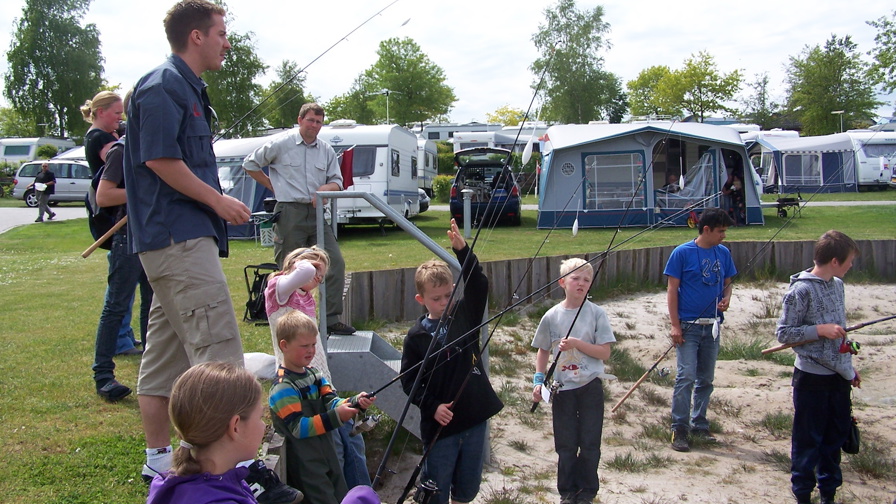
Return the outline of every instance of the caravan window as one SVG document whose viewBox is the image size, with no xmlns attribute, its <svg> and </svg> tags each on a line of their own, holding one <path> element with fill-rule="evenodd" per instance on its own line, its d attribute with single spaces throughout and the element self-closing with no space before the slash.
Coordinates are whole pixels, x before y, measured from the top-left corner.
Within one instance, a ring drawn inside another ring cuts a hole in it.
<svg viewBox="0 0 896 504">
<path fill-rule="evenodd" d="M 4 156 L 29 156 L 31 151 L 31 145 L 9 145 L 4 147 Z"/>
<path fill-rule="evenodd" d="M 353 149 L 352 166 L 352 173 L 353 177 L 357 177 L 370 176 L 374 174 L 376 166 L 376 151 L 377 147 L 373 146 L 357 146 Z M 347 147 L 334 147 L 337 155 L 341 154 Z"/>
<path fill-rule="evenodd" d="M 639 184 L 639 179 L 643 166 L 643 158 L 641 153 L 619 153 L 615 154 L 594 154 L 585 156 L 585 209 L 596 209 L 624 208 L 631 199 Z M 643 206 L 643 197 L 633 199 L 632 207 Z"/>
<path fill-rule="evenodd" d="M 412 179 L 416 179 L 418 175 L 418 160 L 416 156 L 412 156 L 411 159 L 411 177 Z"/>
<path fill-rule="evenodd" d="M 398 150 L 392 149 L 391 152 L 391 174 L 396 177 L 400 176 L 400 154 Z"/>
<path fill-rule="evenodd" d="M 867 158 L 885 157 L 890 158 L 896 157 L 896 144 L 866 144 L 862 147 L 862 151 Z"/>
<path fill-rule="evenodd" d="M 783 168 L 784 183 L 790 185 L 822 185 L 820 154 L 786 154 L 783 158 L 784 170 Z"/>
</svg>

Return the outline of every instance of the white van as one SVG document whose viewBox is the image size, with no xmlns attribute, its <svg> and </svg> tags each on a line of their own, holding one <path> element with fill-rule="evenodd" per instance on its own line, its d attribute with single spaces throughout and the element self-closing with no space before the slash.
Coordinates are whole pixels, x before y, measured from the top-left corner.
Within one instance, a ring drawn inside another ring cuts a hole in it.
<svg viewBox="0 0 896 504">
<path fill-rule="evenodd" d="M 418 138 L 410 131 L 398 125 L 360 125 L 350 120 L 337 120 L 321 128 L 318 138 L 330 143 L 341 157 L 351 149 L 350 161 L 354 184 L 345 190 L 369 192 L 409 219 L 419 214 L 420 195 L 418 181 Z M 386 218 L 381 212 L 361 198 L 342 198 L 337 201 L 336 221 L 340 224 L 355 224 L 379 222 Z"/>
<path fill-rule="evenodd" d="M 854 142 L 858 177 L 858 184 L 860 189 L 885 189 L 890 185 L 896 185 L 896 178 L 893 171 L 893 165 L 896 160 L 896 132 L 861 130 L 851 130 L 846 132 Z"/>
<path fill-rule="evenodd" d="M 89 167 L 86 161 L 66 160 L 53 159 L 48 161 L 36 161 L 23 164 L 17 172 L 14 181 L 13 197 L 24 200 L 27 206 L 35 208 L 38 204 L 38 199 L 33 188 L 26 190 L 40 171 L 43 163 L 47 162 L 56 177 L 55 192 L 49 198 L 50 205 L 62 201 L 84 201 L 91 184 L 92 179 Z"/>
</svg>

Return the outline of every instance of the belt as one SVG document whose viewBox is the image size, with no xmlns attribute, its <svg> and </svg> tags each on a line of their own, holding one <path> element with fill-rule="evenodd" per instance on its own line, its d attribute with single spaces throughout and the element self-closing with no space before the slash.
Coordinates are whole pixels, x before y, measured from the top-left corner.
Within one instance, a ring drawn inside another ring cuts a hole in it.
<svg viewBox="0 0 896 504">
<path fill-rule="evenodd" d="M 688 324 L 705 325 L 712 325 L 719 319 L 711 317 L 706 317 L 704 318 L 700 318 L 690 321 L 683 321 Z"/>
</svg>

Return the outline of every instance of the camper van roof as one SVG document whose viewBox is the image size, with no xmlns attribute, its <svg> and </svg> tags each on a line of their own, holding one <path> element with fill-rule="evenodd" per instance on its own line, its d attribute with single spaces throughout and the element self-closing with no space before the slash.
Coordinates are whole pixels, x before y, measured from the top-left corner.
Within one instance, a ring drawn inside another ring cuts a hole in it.
<svg viewBox="0 0 896 504">
<path fill-rule="evenodd" d="M 854 146 L 852 140 L 848 134 L 844 133 L 838 133 L 829 135 L 791 138 L 776 137 L 772 138 L 767 137 L 758 139 L 758 143 L 772 150 L 791 152 L 835 152 L 854 151 Z"/>
<path fill-rule="evenodd" d="M 553 126 L 548 129 L 546 134 L 553 149 L 567 148 L 607 139 L 643 132 L 652 132 L 674 136 L 687 136 L 693 138 L 700 138 L 740 146 L 744 145 L 737 131 L 731 128 L 699 123 L 661 122 L 646 123 L 571 125 L 563 125 Z"/>
<path fill-rule="evenodd" d="M 223 139 L 216 141 L 213 145 L 215 156 L 220 158 L 227 157 L 244 157 L 269 141 L 277 135 L 283 135 L 288 132 L 282 132 L 271 135 L 258 137 L 231 139 Z"/>
</svg>

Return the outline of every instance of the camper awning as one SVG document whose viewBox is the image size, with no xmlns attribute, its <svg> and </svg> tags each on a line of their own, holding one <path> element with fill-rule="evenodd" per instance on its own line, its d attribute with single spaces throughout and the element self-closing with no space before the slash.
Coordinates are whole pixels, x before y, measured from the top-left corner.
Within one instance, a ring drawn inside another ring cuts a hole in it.
<svg viewBox="0 0 896 504">
<path fill-rule="evenodd" d="M 759 138 L 757 142 L 768 150 L 777 151 L 784 153 L 814 153 L 837 152 L 851 152 L 855 149 L 852 140 L 848 134 L 842 133 L 829 135 L 793 138 Z"/>
<path fill-rule="evenodd" d="M 563 149 L 609 139 L 641 133 L 653 133 L 675 137 L 683 136 L 692 139 L 704 139 L 710 141 L 729 144 L 742 148 L 744 144 L 738 132 L 732 128 L 700 123 L 662 122 L 646 123 L 570 125 L 551 126 L 548 131 L 550 149 Z"/>
</svg>

